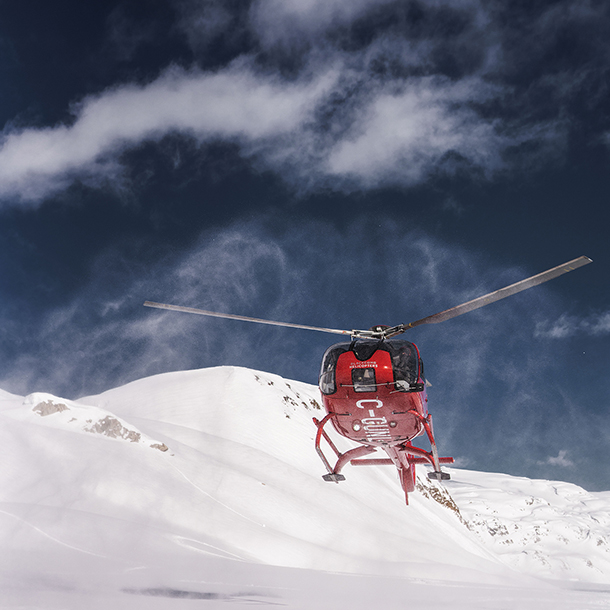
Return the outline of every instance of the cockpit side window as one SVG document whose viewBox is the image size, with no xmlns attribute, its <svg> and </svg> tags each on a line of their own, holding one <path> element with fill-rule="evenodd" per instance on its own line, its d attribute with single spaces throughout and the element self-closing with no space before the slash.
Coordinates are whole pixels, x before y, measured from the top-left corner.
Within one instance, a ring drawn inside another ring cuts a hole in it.
<svg viewBox="0 0 610 610">
<path fill-rule="evenodd" d="M 350 343 L 346 343 L 344 344 L 336 344 L 327 349 L 323 358 L 319 381 L 319 387 L 322 393 L 326 395 L 336 393 L 336 366 L 339 356 L 349 350 Z"/>
</svg>

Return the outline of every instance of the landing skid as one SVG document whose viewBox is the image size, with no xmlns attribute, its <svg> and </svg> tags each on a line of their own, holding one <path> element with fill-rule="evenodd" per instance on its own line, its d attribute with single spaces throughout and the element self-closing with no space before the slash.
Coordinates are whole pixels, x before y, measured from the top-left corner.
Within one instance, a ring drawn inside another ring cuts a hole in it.
<svg viewBox="0 0 610 610">
<path fill-rule="evenodd" d="M 425 418 L 415 412 L 411 412 L 419 418 L 428 437 L 431 447 L 431 452 L 412 445 L 408 442 L 389 447 L 379 447 L 371 445 L 362 445 L 341 453 L 324 428 L 333 415 L 332 413 L 325 416 L 321 421 L 314 417 L 313 421 L 317 428 L 315 443 L 316 450 L 328 472 L 321 477 L 326 481 L 338 483 L 345 480 L 345 476 L 340 472 L 347 463 L 356 466 L 377 465 L 393 465 L 397 467 L 406 502 L 408 505 L 408 494 L 415 490 L 415 465 L 426 463 L 432 465 L 435 470 L 427 475 L 429 479 L 441 481 L 450 480 L 450 475 L 440 469 L 440 465 L 455 462 L 452 457 L 439 457 L 432 429 L 432 424 L 430 414 Z M 336 456 L 336 462 L 333 468 L 322 450 L 321 444 L 323 438 Z M 375 452 L 378 448 L 382 448 L 388 453 L 388 458 L 364 458 L 364 456 Z"/>
<path fill-rule="evenodd" d="M 322 477 L 325 481 L 334 482 L 338 483 L 339 482 L 346 480 L 344 475 L 337 473 L 338 474 L 333 473 L 329 473 L 322 476 Z"/>
<path fill-rule="evenodd" d="M 434 472 L 428 472 L 427 474 L 427 478 L 431 480 L 440 480 L 438 481 L 446 480 L 450 480 L 450 477 L 449 473 L 444 472 L 440 471 L 441 472 L 432 471 Z"/>
</svg>

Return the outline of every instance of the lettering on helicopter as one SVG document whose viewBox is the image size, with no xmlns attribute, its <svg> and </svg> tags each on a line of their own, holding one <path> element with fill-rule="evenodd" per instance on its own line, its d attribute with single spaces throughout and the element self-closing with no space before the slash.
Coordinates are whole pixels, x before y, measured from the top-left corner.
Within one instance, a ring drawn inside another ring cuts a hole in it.
<svg viewBox="0 0 610 610">
<path fill-rule="evenodd" d="M 386 441 L 391 440 L 392 435 L 386 417 L 370 417 L 362 419 L 363 427 L 368 441 Z"/>
<path fill-rule="evenodd" d="M 374 407 L 372 408 L 378 408 L 383 407 L 383 402 L 378 399 L 361 399 L 356 402 L 356 407 L 364 409 L 368 407 L 364 406 L 370 403 L 374 403 Z"/>
</svg>

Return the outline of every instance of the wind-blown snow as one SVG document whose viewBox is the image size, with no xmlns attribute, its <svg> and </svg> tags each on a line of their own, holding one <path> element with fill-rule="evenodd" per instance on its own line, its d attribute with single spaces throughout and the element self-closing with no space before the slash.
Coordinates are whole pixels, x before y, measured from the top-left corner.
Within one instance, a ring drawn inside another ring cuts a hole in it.
<svg viewBox="0 0 610 610">
<path fill-rule="evenodd" d="M 0 432 L 3 460 L 0 489 L 1 607 L 87 608 L 180 608 L 204 599 L 206 607 L 239 608 L 255 602 L 294 608 L 404 608 L 406 600 L 433 608 L 610 608 L 610 493 L 589 493 L 575 485 L 452 469 L 452 480 L 444 487 L 421 478 L 407 508 L 393 468 L 346 468 L 347 481 L 338 485 L 322 481 L 323 467 L 313 447 L 314 427 L 310 418 L 322 414 L 317 387 L 233 366 L 153 376 L 95 396 L 73 401 L 38 393 L 23 398 L 0 391 Z"/>
</svg>

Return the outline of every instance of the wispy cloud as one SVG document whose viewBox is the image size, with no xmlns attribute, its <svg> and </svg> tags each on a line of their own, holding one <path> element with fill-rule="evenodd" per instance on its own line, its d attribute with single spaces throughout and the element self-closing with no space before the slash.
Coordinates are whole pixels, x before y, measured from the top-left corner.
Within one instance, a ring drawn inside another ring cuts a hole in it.
<svg viewBox="0 0 610 610">
<path fill-rule="evenodd" d="M 349 2 L 337 0 L 256 0 L 250 5 L 249 20 L 252 29 L 266 47 L 282 44 L 291 46 L 303 39 L 310 41 L 323 35 L 327 32 L 350 24 L 374 10 L 381 10 L 395 0 L 353 0 Z"/>
<path fill-rule="evenodd" d="M 208 44 L 220 36 L 228 46 L 226 63 L 207 70 L 170 67 L 148 83 L 120 84 L 74 103 L 72 122 L 43 128 L 9 125 L 0 138 L 0 197 L 5 203 L 36 202 L 79 181 L 98 187 L 122 179 L 127 159 L 123 153 L 171 134 L 202 146 L 218 140 L 236 145 L 241 155 L 259 167 L 273 171 L 300 190 L 370 188 L 388 184 L 411 185 L 424 181 L 436 173 L 468 172 L 480 177 L 532 163 L 547 163 L 563 151 L 570 124 L 568 106 L 581 89 L 595 90 L 596 65 L 581 70 L 569 65 L 553 66 L 547 71 L 535 62 L 549 55 L 545 50 L 557 42 L 558 23 L 568 27 L 574 18 L 591 36 L 591 50 L 601 37 L 594 26 L 598 9 L 567 10 L 570 2 L 527 18 L 531 59 L 523 65 L 539 67 L 515 76 L 513 66 L 523 64 L 524 57 L 518 56 L 521 24 L 506 19 L 501 10 L 473 0 L 456 3 L 439 0 L 420 6 L 417 20 L 408 6 L 388 0 L 258 2 L 226 4 L 214 2 L 177 2 L 178 25 L 206 66 Z M 531 103 L 544 93 L 545 105 Z M 231 47 L 235 35 L 241 39 Z"/>
<path fill-rule="evenodd" d="M 580 317 L 566 314 L 562 314 L 557 320 L 553 321 L 546 320 L 537 323 L 535 333 L 537 337 L 553 339 L 562 339 L 578 335 L 599 336 L 610 334 L 610 312 L 603 312 L 589 315 L 588 317 Z"/>
<path fill-rule="evenodd" d="M 545 465 L 556 466 L 564 468 L 574 468 L 575 466 L 574 462 L 568 458 L 568 450 L 560 450 L 556 457 L 550 456 L 545 460 L 537 462 L 541 465 Z"/>
<path fill-rule="evenodd" d="M 74 107 L 74 123 L 39 129 L 6 130 L 0 145 L 0 198 L 36 201 L 56 192 L 77 179 L 94 185 L 121 178 L 121 153 L 148 141 L 157 141 L 174 132 L 202 143 L 217 141 L 235 142 L 241 148 L 242 154 L 278 171 L 284 170 L 293 182 L 340 177 L 357 184 L 372 185 L 385 181 L 412 184 L 424 179 L 433 169 L 450 171 L 457 158 L 488 173 L 502 167 L 501 151 L 515 141 L 499 134 L 494 122 L 481 118 L 469 103 L 489 97 L 489 88 L 476 81 L 453 84 L 445 79 L 413 79 L 398 92 L 390 92 L 387 86 L 344 101 L 343 117 L 336 108 L 334 118 L 315 116 L 332 95 L 344 95 L 337 80 L 343 69 L 338 65 L 293 82 L 258 73 L 242 62 L 216 73 L 171 69 L 147 86 L 126 85 L 86 99 Z M 340 128 L 348 113 L 348 128 Z"/>
<path fill-rule="evenodd" d="M 171 133 L 177 132 L 200 141 L 223 140 L 245 143 L 280 137 L 303 125 L 322 93 L 333 82 L 332 74 L 318 75 L 314 80 L 304 79 L 298 83 L 280 82 L 276 78 L 257 74 L 241 61 L 218 73 L 205 73 L 172 68 L 148 85 L 125 85 L 85 99 L 73 108 L 75 119 L 72 124 L 40 129 L 6 129 L 0 144 L 0 198 L 16 197 L 26 201 L 37 200 L 62 188 L 76 178 L 100 182 L 120 175 L 119 155 L 126 149 L 135 147 L 147 140 L 158 140 Z"/>
<path fill-rule="evenodd" d="M 406 184 L 419 182 L 433 170 L 443 168 L 450 171 L 452 163 L 459 164 L 459 160 L 488 173 L 503 167 L 501 153 L 510 143 L 509 138 L 501 135 L 493 121 L 486 121 L 472 108 L 471 103 L 493 95 L 489 87 L 476 78 L 453 83 L 449 79 L 429 78 L 412 78 L 403 90 L 391 92 L 380 91 L 362 110 L 357 121 L 345 138 L 332 147 L 326 168 L 330 174 L 358 176 L 363 184 L 395 182 Z"/>
<path fill-rule="evenodd" d="M 111 54 L 122 61 L 127 61 L 133 58 L 138 49 L 143 45 L 149 43 L 154 39 L 155 33 L 153 24 L 134 24 L 127 16 L 125 9 L 122 5 L 119 5 L 113 9 L 106 20 L 107 36 L 104 51 Z"/>
<path fill-rule="evenodd" d="M 138 265 L 132 253 L 127 265 L 119 247 L 100 256 L 90 271 L 91 281 L 69 303 L 48 313 L 32 327 L 31 316 L 25 315 L 23 327 L 13 318 L 11 328 L 0 324 L 0 334 L 6 347 L 18 339 L 21 355 L 2 371 L 5 381 L 22 374 L 22 381 L 12 387 L 29 391 L 43 383 L 64 388 L 78 388 L 81 379 L 104 386 L 164 370 L 225 362 L 282 371 L 289 375 L 316 380 L 319 353 L 310 357 L 305 347 L 310 341 L 323 346 L 334 338 L 321 334 L 287 334 L 287 342 L 300 341 L 298 349 L 275 344 L 275 330 L 244 323 L 230 323 L 182 314 L 160 312 L 141 307 L 146 299 L 272 319 L 343 328 L 367 327 L 380 322 L 408 322 L 486 292 L 496 280 L 497 270 L 486 272 L 470 256 L 447 247 L 426 235 L 407 235 L 389 223 L 377 228 L 355 222 L 347 237 L 321 223 L 303 222 L 278 236 L 271 233 L 263 220 L 206 232 L 191 250 L 161 260 L 155 265 Z M 471 386 L 484 376 L 484 357 L 487 343 L 479 342 L 465 350 L 458 334 L 438 336 L 447 350 L 446 373 Z M 384 249 L 362 258 L 359 246 L 377 231 L 383 236 Z M 395 298 L 378 300 L 379 288 L 392 285 Z M 470 324 L 491 324 L 483 315 L 470 319 Z M 393 253 L 402 252 L 398 262 Z M 458 349 L 460 357 L 451 356 Z"/>
</svg>

